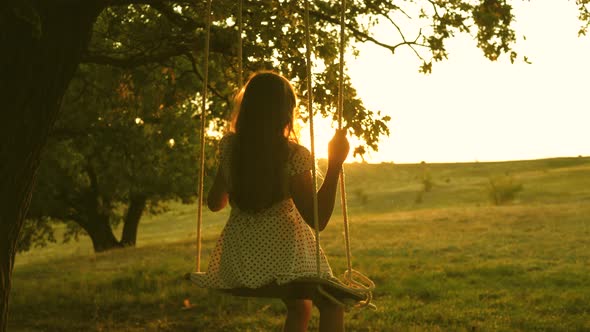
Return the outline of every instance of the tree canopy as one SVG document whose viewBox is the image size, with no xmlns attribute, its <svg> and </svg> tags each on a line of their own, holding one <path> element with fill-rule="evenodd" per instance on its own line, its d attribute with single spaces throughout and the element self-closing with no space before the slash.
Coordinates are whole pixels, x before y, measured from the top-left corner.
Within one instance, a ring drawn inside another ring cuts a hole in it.
<svg viewBox="0 0 590 332">
<path fill-rule="evenodd" d="M 33 222 L 24 231 L 26 235 L 20 243 L 20 250 L 26 250 L 32 245 L 44 244 L 48 240 L 55 240 L 48 219 L 69 221 L 65 239 L 76 238 L 82 229 L 89 234 L 97 251 L 128 245 L 135 245 L 137 226 L 144 210 L 159 211 L 161 200 L 178 199 L 187 202 L 196 194 L 197 151 L 198 137 L 195 132 L 194 108 L 188 98 L 190 92 L 182 90 L 193 77 L 186 75 L 177 75 L 171 67 L 154 68 L 138 67 L 130 71 L 108 66 L 82 65 L 66 94 L 61 118 L 57 122 L 43 155 L 38 181 L 28 216 L 42 226 L 40 231 Z M 111 227 L 123 221 L 123 234 L 120 241 L 116 240 Z"/>
</svg>

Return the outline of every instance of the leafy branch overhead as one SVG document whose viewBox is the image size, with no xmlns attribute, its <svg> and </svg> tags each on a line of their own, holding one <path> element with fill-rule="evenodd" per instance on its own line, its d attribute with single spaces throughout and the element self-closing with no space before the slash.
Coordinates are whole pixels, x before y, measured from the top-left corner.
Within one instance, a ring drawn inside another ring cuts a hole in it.
<svg viewBox="0 0 590 332">
<path fill-rule="evenodd" d="M 432 69 L 432 63 L 449 57 L 444 43 L 458 32 L 475 34 L 476 44 L 488 59 L 495 60 L 502 54 L 510 53 L 513 60 L 516 56 L 512 49 L 515 34 L 511 26 L 513 21 L 512 8 L 505 1 L 487 0 L 477 3 L 459 0 L 445 1 L 430 0 L 422 2 L 366 1 L 349 4 L 347 19 L 348 49 L 354 49 L 357 43 L 371 43 L 395 53 L 401 47 L 410 48 L 421 62 L 420 71 L 428 74 Z M 92 41 L 87 53 L 83 57 L 83 62 L 130 68 L 141 66 L 168 66 L 172 58 L 183 57 L 194 62 L 193 73 L 198 76 L 202 67 L 205 21 L 205 2 L 159 1 L 131 1 L 104 1 L 105 8 L 95 24 Z M 255 70 L 272 68 L 278 70 L 292 80 L 305 99 L 305 80 L 303 8 L 301 1 L 244 1 L 243 17 L 244 23 L 243 39 L 245 77 Z M 237 1 L 214 1 L 210 69 L 214 95 L 211 109 L 216 119 L 225 119 L 231 108 L 230 101 L 237 88 Z M 313 1 L 311 11 L 313 25 L 311 29 L 316 67 L 323 68 L 314 78 L 317 107 L 324 116 L 334 112 L 337 90 L 339 9 L 339 2 L 327 1 Z M 346 77 L 345 125 L 371 149 L 376 151 L 379 137 L 390 133 L 387 124 L 390 118 L 375 110 L 367 110 L 357 95 L 350 79 Z M 392 34 L 384 41 L 372 35 L 371 31 L 380 22 L 388 23 Z M 199 86 L 192 86 L 193 91 L 200 91 Z"/>
<path fill-rule="evenodd" d="M 588 32 L 588 29 L 590 25 L 590 0 L 576 0 L 576 4 L 578 7 L 579 14 L 578 19 L 582 22 L 582 26 L 581 26 L 579 31 L 578 32 L 578 36 L 586 36 Z"/>
</svg>

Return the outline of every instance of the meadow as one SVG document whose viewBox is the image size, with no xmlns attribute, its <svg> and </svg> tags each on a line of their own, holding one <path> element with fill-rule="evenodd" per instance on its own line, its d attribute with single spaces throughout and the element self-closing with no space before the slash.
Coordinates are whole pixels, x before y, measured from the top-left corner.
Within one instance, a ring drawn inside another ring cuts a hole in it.
<svg viewBox="0 0 590 332">
<path fill-rule="evenodd" d="M 354 267 L 372 278 L 377 284 L 375 295 L 376 311 L 354 310 L 346 315 L 348 331 L 590 331 L 590 157 L 492 163 L 422 164 L 346 164 Z M 88 237 L 66 244 L 55 244 L 18 255 L 15 266 L 8 331 L 280 331 L 285 309 L 279 300 L 238 298 L 198 288 L 181 278 L 195 267 L 196 206 L 171 203 L 170 210 L 162 214 L 145 216 L 140 225 L 137 247 L 94 254 Z M 341 219 L 337 211 L 322 236 L 322 244 L 336 273 L 344 272 L 345 261 Z M 523 188 L 511 202 L 497 206 L 492 204 L 488 192 L 489 180 L 498 176 L 509 176 Z M 203 268 L 229 211 L 205 213 Z M 318 311 L 313 314 L 310 331 L 317 328 Z M 424 191 L 427 178 L 430 191 Z"/>
</svg>

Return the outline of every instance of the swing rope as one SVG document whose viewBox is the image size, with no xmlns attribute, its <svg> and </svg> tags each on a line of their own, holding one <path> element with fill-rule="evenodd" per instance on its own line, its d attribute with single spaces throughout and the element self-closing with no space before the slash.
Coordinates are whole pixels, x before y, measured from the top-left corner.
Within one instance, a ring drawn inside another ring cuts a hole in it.
<svg viewBox="0 0 590 332">
<path fill-rule="evenodd" d="M 200 172 L 199 177 L 198 200 L 197 229 L 197 245 L 196 268 L 197 273 L 201 272 L 201 242 L 203 197 L 204 191 L 205 158 L 205 128 L 207 105 L 208 81 L 208 71 L 210 35 L 212 17 L 211 16 L 211 8 L 212 0 L 208 0 L 207 7 L 207 23 L 204 53 L 204 61 L 203 65 L 204 69 L 201 113 L 200 140 Z"/>
<path fill-rule="evenodd" d="M 345 35 L 345 22 L 346 0 L 341 0 L 340 31 L 339 60 L 339 82 L 337 111 L 338 129 L 342 129 L 343 125 L 344 92 L 344 57 Z M 352 270 L 352 258 L 350 246 L 349 223 L 348 216 L 346 192 L 345 182 L 344 167 L 342 167 L 340 173 L 340 185 L 341 203 L 343 218 L 343 223 L 345 238 L 345 245 L 347 261 L 347 272 L 350 274 Z"/>
<path fill-rule="evenodd" d="M 316 269 L 317 277 L 321 279 L 320 254 L 320 242 L 319 219 L 318 208 L 317 185 L 317 172 L 315 160 L 315 153 L 314 114 L 312 106 L 313 104 L 312 77 L 311 51 L 310 32 L 309 0 L 305 0 L 305 30 L 306 52 L 306 60 L 307 78 L 306 82 L 307 90 L 307 100 L 306 105 L 309 116 L 310 139 L 311 157 L 314 162 L 312 164 L 312 184 L 313 188 L 312 192 L 313 204 L 313 217 L 316 242 Z"/>
<path fill-rule="evenodd" d="M 237 52 L 238 62 L 238 87 L 240 90 L 243 86 L 243 39 L 242 35 L 243 27 L 242 15 L 243 5 L 243 0 L 239 0 L 238 19 L 238 48 Z"/>
<path fill-rule="evenodd" d="M 352 269 L 352 257 L 350 245 L 349 223 L 347 207 L 345 180 L 343 168 L 341 168 L 339 175 L 341 202 L 345 240 L 345 247 L 347 259 L 347 269 L 343 276 L 345 289 L 361 292 L 365 296 L 365 300 L 360 301 L 355 306 L 362 307 L 368 306 L 374 308 L 371 303 L 372 299 L 372 291 L 375 287 L 374 282 L 360 272 Z M 314 224 L 316 239 L 316 255 L 317 277 L 321 279 L 320 270 L 320 244 L 318 214 L 318 205 L 316 189 L 317 181 L 317 177 L 315 161 L 315 137 L 314 132 L 311 85 L 312 77 L 311 69 L 312 65 L 311 60 L 310 29 L 309 0 L 305 0 L 305 27 L 307 74 L 307 89 L 308 93 L 307 106 L 310 124 L 310 143 L 312 160 L 314 160 L 312 167 L 313 188 Z M 337 107 L 337 111 L 338 129 L 342 129 L 343 125 L 344 91 L 344 61 L 345 39 L 345 23 L 346 1 L 341 0 L 340 25 L 339 64 L 339 87 Z M 331 301 L 344 307 L 348 307 L 346 303 L 338 299 L 328 292 L 322 286 L 318 286 L 319 292 L 331 300 Z"/>
<path fill-rule="evenodd" d="M 347 204 L 344 168 L 342 166 L 340 174 L 340 185 L 341 203 L 343 219 L 343 223 L 345 242 L 345 246 L 347 261 L 347 269 L 344 274 L 343 279 L 350 285 L 355 285 L 355 287 L 372 291 L 375 287 L 374 282 L 364 275 L 352 268 L 352 258 L 349 225 L 350 225 Z M 344 59 L 346 39 L 345 24 L 346 0 L 341 0 L 340 25 L 339 63 L 339 86 L 337 118 L 338 120 L 338 128 L 342 130 L 343 124 L 344 98 Z M 355 277 L 360 279 L 358 282 Z M 372 299 L 372 294 L 369 295 Z"/>
</svg>

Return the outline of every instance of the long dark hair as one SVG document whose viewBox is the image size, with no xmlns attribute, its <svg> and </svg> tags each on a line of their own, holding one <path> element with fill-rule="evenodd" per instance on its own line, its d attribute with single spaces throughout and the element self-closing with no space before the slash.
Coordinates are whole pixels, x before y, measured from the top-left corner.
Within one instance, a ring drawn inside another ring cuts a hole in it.
<svg viewBox="0 0 590 332">
<path fill-rule="evenodd" d="M 230 200 L 242 210 L 254 212 L 268 207 L 288 197 L 288 186 L 286 168 L 290 153 L 289 144 L 290 138 L 296 140 L 296 134 L 294 128 L 294 113 L 296 105 L 296 97 L 293 87 L 286 78 L 273 72 L 264 71 L 255 73 L 248 81 L 236 98 L 236 104 L 231 129 L 235 134 L 231 156 L 231 173 Z"/>
</svg>

